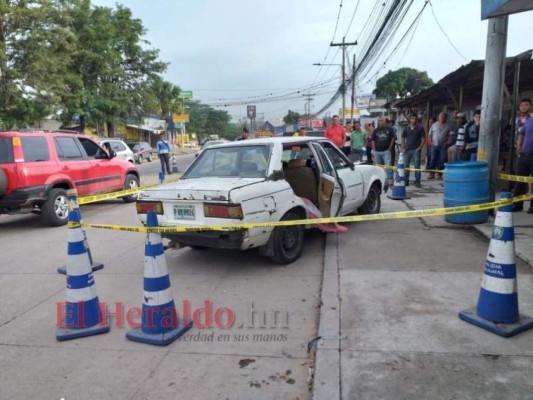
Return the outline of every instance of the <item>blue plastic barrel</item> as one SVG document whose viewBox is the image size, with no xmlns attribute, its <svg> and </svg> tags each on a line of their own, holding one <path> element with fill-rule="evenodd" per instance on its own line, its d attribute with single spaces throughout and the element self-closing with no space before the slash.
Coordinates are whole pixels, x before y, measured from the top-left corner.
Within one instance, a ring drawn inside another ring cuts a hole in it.
<svg viewBox="0 0 533 400">
<path fill-rule="evenodd" d="M 444 177 L 444 207 L 453 207 L 477 204 L 489 202 L 489 176 L 488 163 L 485 161 L 467 161 L 465 162 L 453 162 L 445 164 Z M 477 224 L 486 222 L 488 219 L 488 210 L 479 211 L 456 214 L 444 215 L 447 222 L 458 224 Z"/>
</svg>

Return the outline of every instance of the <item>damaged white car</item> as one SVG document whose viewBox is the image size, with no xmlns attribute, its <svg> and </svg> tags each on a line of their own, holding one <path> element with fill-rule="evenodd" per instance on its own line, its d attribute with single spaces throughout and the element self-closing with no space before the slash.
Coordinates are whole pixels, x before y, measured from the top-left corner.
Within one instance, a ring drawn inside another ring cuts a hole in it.
<svg viewBox="0 0 533 400">
<path fill-rule="evenodd" d="M 381 204 L 380 194 L 387 189 L 384 169 L 370 165 L 354 165 L 330 140 L 313 137 L 280 137 L 255 139 L 225 143 L 205 149 L 184 173 L 180 181 L 148 189 L 141 193 L 137 202 L 137 210 L 142 222 L 146 223 L 146 215 L 149 210 L 157 211 L 159 226 L 198 226 L 269 222 L 273 221 L 306 219 L 312 214 L 309 208 L 318 209 L 323 217 L 341 216 L 357 212 L 366 214 L 379 213 Z M 262 254 L 281 264 L 291 263 L 299 257 L 303 246 L 305 226 L 296 226 L 216 231 L 190 231 L 182 233 L 168 233 L 161 235 L 171 240 L 171 246 L 176 247 L 190 246 L 197 249 L 204 247 L 245 250 L 258 247 Z"/>
</svg>

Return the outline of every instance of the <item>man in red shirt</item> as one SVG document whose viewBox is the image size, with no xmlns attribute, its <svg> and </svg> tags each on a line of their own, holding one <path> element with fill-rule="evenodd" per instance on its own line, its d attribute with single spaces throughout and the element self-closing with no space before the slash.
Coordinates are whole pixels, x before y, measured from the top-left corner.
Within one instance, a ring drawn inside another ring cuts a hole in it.
<svg viewBox="0 0 533 400">
<path fill-rule="evenodd" d="M 332 141 L 336 146 L 340 148 L 344 145 L 345 135 L 346 135 L 344 127 L 341 125 L 339 125 L 339 118 L 336 114 L 332 118 L 332 122 L 330 126 L 326 130 L 325 137 Z"/>
</svg>

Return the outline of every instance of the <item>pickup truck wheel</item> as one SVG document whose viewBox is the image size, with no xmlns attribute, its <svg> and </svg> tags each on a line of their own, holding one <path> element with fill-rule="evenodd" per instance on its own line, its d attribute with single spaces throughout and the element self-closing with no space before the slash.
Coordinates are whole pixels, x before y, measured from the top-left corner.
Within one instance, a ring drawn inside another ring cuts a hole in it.
<svg viewBox="0 0 533 400">
<path fill-rule="evenodd" d="M 380 191 L 377 185 L 373 184 L 369 190 L 367 197 L 363 205 L 358 210 L 360 214 L 376 214 L 380 212 L 381 202 Z"/>
<path fill-rule="evenodd" d="M 129 174 L 126 177 L 124 185 L 124 190 L 138 188 L 139 186 L 139 181 L 138 179 L 135 175 Z M 135 194 L 131 194 L 133 195 L 129 195 L 122 197 L 122 198 L 124 202 L 129 203 L 133 202 L 137 199 L 137 195 Z"/>
<path fill-rule="evenodd" d="M 273 253 L 270 258 L 276 263 L 284 265 L 291 263 L 298 259 L 303 248 L 304 236 L 304 225 L 293 225 L 295 226 L 276 227 L 272 233 L 271 239 L 273 242 Z M 299 215 L 293 212 L 289 212 L 280 220 L 285 221 L 302 219 Z"/>
<path fill-rule="evenodd" d="M 41 213 L 45 223 L 51 226 L 59 226 L 67 224 L 68 220 L 68 199 L 65 190 L 60 188 L 55 188 L 50 191 L 48 198 L 43 204 L 41 208 Z"/>
</svg>

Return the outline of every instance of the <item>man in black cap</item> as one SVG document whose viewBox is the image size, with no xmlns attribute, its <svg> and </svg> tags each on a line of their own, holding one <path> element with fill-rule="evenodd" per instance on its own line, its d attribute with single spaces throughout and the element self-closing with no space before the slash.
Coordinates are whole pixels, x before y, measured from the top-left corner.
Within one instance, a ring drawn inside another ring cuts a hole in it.
<svg viewBox="0 0 533 400">
<path fill-rule="evenodd" d="M 236 140 L 246 140 L 248 137 L 248 130 L 245 126 L 242 130 L 241 136 Z"/>
</svg>

